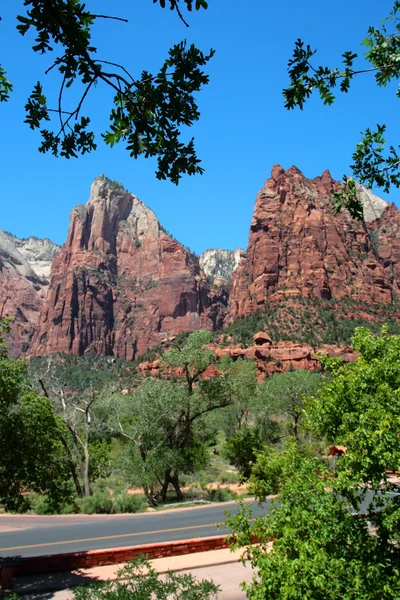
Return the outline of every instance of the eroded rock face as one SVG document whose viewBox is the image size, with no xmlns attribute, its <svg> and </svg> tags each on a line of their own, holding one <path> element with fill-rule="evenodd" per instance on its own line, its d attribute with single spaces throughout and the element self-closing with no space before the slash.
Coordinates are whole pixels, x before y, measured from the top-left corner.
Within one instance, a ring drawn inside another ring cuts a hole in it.
<svg viewBox="0 0 400 600">
<path fill-rule="evenodd" d="M 221 303 L 227 302 L 226 292 L 222 290 L 213 292 L 201 272 L 198 259 L 165 232 L 152 211 L 120 185 L 102 176 L 93 181 L 89 202 L 72 210 L 68 239 L 53 262 L 51 282 L 30 353 L 37 355 L 59 352 L 81 355 L 87 353 L 107 355 L 112 354 L 130 361 L 169 336 L 180 332 L 216 328 L 222 324 Z"/>
<path fill-rule="evenodd" d="M 400 258 L 400 211 L 395 207 L 376 197 L 364 188 L 360 188 L 359 194 L 366 207 L 366 224 L 356 221 L 345 211 L 337 215 L 333 214 L 331 195 L 339 186 L 327 170 L 319 177 L 308 181 L 295 166 L 285 171 L 280 165 L 275 165 L 271 175 L 257 197 L 250 229 L 247 253 L 242 255 L 241 262 L 234 274 L 229 303 L 228 322 L 293 297 L 339 299 L 347 297 L 371 305 L 391 304 L 394 296 L 398 295 L 400 282 L 399 264 Z"/>
<path fill-rule="evenodd" d="M 45 297 L 49 281 L 51 260 L 59 252 L 59 246 L 46 239 L 30 238 L 21 240 L 9 233 L 0 230 L 0 317 L 12 317 L 14 321 L 11 326 L 11 333 L 6 339 L 10 355 L 15 358 L 19 357 L 25 353 L 29 347 Z"/>
<path fill-rule="evenodd" d="M 224 283 L 230 283 L 232 280 L 233 273 L 239 265 L 241 257 L 242 251 L 240 247 L 237 247 L 234 251 L 218 249 L 209 249 L 204 251 L 200 256 L 199 262 L 207 278 L 213 281 Z"/>
<path fill-rule="evenodd" d="M 242 359 L 250 359 L 255 361 L 257 366 L 257 378 L 260 383 L 265 377 L 273 374 L 286 372 L 292 369 L 317 371 L 321 370 L 321 365 L 318 359 L 319 354 L 340 358 L 345 362 L 353 362 L 357 359 L 358 353 L 348 346 L 334 346 L 324 345 L 319 348 L 315 348 L 311 346 L 298 344 L 288 341 L 274 342 L 270 339 L 271 343 L 261 347 L 256 343 L 252 346 L 245 348 L 238 346 L 221 347 L 211 343 L 205 347 L 214 352 L 216 364 L 211 365 L 210 370 L 204 374 L 210 377 L 218 367 L 218 360 L 227 355 L 233 360 Z M 141 363 L 138 368 L 139 373 L 147 377 L 157 377 L 161 375 L 172 375 L 183 376 L 183 372 L 178 369 L 165 371 L 165 365 L 158 359 Z"/>
<path fill-rule="evenodd" d="M 42 239 L 32 236 L 21 240 L 17 238 L 14 238 L 16 247 L 20 253 L 28 263 L 37 276 L 43 279 L 50 280 L 52 259 L 60 252 L 60 246 L 46 238 Z"/>
</svg>

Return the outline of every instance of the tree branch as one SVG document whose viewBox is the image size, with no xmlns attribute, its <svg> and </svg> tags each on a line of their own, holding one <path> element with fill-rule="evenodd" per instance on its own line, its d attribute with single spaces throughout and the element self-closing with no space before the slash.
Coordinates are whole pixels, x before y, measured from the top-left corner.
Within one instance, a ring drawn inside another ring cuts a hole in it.
<svg viewBox="0 0 400 600">
<path fill-rule="evenodd" d="M 114 20 L 121 21 L 127 23 L 129 22 L 128 19 L 123 18 L 119 17 L 113 16 L 104 15 L 90 14 L 90 17 L 93 18 L 97 18 Z"/>
<path fill-rule="evenodd" d="M 180 10 L 177 2 L 175 2 L 175 8 L 180 19 L 184 24 L 187 27 L 189 27 L 189 25 L 184 18 Z"/>
<path fill-rule="evenodd" d="M 223 403 L 212 405 L 203 410 L 196 413 L 188 420 L 191 424 L 194 420 L 207 413 L 220 408 L 224 408 L 232 405 L 232 401 L 228 401 Z"/>
</svg>

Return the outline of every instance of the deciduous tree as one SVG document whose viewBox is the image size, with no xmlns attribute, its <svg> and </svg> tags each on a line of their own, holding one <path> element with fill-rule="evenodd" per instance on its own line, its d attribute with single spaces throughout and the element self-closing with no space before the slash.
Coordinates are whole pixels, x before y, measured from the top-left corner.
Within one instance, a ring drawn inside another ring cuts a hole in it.
<svg viewBox="0 0 400 600">
<path fill-rule="evenodd" d="M 50 503 L 55 511 L 67 499 L 71 491 L 69 487 L 68 474 L 59 437 L 60 424 L 55 415 L 50 401 L 34 392 L 28 379 L 26 363 L 8 358 L 3 341 L 3 335 L 9 331 L 9 324 L 1 319 L 0 324 L 0 501 L 7 509 L 18 510 L 26 506 L 24 491 L 34 490 L 47 493 Z"/>
<path fill-rule="evenodd" d="M 292 438 L 283 452 L 267 448 L 260 454 L 252 474 L 253 491 L 262 502 L 269 493 L 279 494 L 270 514 L 251 522 L 245 509 L 235 518 L 228 519 L 239 545 L 249 543 L 251 533 L 260 539 L 261 545 L 249 547 L 248 554 L 253 566 L 259 568 L 247 590 L 249 599 L 294 600 L 300 598 L 308 600 L 394 600 L 400 596 L 400 551 L 400 508 L 399 495 L 387 476 L 387 469 L 400 470 L 399 424 L 400 420 L 400 336 L 390 337 L 385 329 L 379 337 L 364 329 L 356 331 L 354 346 L 361 354 L 357 362 L 344 365 L 339 360 L 325 359 L 325 367 L 332 369 L 332 378 L 324 383 L 314 398 L 310 398 L 305 409 L 311 431 L 332 443 L 344 445 L 348 449 L 337 461 L 336 472 L 332 473 L 326 460 Z"/>
</svg>

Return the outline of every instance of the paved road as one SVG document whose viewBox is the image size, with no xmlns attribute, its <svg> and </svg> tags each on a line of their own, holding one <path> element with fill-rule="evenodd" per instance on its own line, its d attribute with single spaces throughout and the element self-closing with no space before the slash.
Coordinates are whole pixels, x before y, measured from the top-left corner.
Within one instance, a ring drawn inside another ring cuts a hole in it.
<svg viewBox="0 0 400 600">
<path fill-rule="evenodd" d="M 0 517 L 0 557 L 31 556 L 120 547 L 217 535 L 227 533 L 226 528 L 216 529 L 215 524 L 224 521 L 224 510 L 228 510 L 232 513 L 237 513 L 237 506 L 235 502 L 209 506 L 134 515 L 102 516 L 26 517 Z M 253 516 L 263 515 L 268 509 L 269 501 L 263 507 L 253 504 Z"/>
</svg>

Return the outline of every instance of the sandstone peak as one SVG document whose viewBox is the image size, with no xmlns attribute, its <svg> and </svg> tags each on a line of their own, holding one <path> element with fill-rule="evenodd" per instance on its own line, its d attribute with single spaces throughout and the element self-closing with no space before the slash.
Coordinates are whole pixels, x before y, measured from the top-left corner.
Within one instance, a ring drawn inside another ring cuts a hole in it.
<svg viewBox="0 0 400 600">
<path fill-rule="evenodd" d="M 272 169 L 271 174 L 271 178 L 275 181 L 277 182 L 279 179 L 285 172 L 284 168 L 280 165 L 279 164 L 275 164 Z"/>
<path fill-rule="evenodd" d="M 350 299 L 374 306 L 391 305 L 394 299 L 400 292 L 400 270 L 394 266 L 400 243 L 400 211 L 387 203 L 362 186 L 358 186 L 358 194 L 365 207 L 365 220 L 369 228 L 351 218 L 346 210 L 335 216 L 333 210 L 332 193 L 340 188 L 340 183 L 336 182 L 328 171 L 313 179 L 307 179 L 295 166 L 285 171 L 280 165 L 274 165 L 271 177 L 257 196 L 249 236 L 249 243 L 246 255 L 233 275 L 232 289 L 229 300 L 228 320 L 249 315 L 264 308 L 295 298 Z"/>
<path fill-rule="evenodd" d="M 222 300 L 226 305 L 227 299 L 212 291 L 200 270 L 198 259 L 175 240 L 161 227 L 154 213 L 135 196 L 124 189 L 122 185 L 101 176 L 95 179 L 91 187 L 90 198 L 86 205 L 80 205 L 72 211 L 68 237 L 58 256 L 54 259 L 51 282 L 32 347 L 32 354 L 48 354 L 54 352 L 64 352 L 81 355 L 85 353 L 107 355 L 113 354 L 127 360 L 132 360 L 152 346 L 159 344 L 166 337 L 185 331 L 217 328 L 221 323 L 222 317 L 219 308 Z"/>
<path fill-rule="evenodd" d="M 112 180 L 103 174 L 101 174 L 94 179 L 91 186 L 90 196 L 89 203 L 92 198 L 106 197 L 112 192 L 123 194 L 128 192 L 121 183 L 115 180 Z"/>
</svg>

